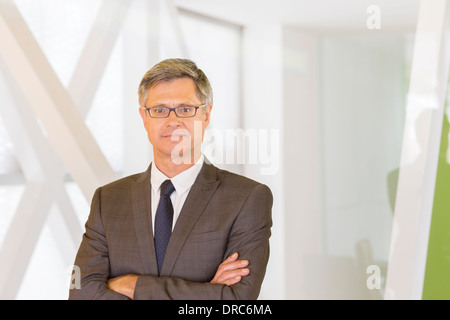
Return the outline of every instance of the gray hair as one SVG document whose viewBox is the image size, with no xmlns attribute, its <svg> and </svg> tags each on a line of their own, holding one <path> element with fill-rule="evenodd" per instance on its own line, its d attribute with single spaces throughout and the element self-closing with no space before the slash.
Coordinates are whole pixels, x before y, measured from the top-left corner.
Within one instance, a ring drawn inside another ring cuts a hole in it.
<svg viewBox="0 0 450 320">
<path fill-rule="evenodd" d="M 162 82 L 168 82 L 180 78 L 189 78 L 193 80 L 196 88 L 196 94 L 203 104 L 209 105 L 213 103 L 213 94 L 210 82 L 202 70 L 198 68 L 194 62 L 188 59 L 177 59 L 167 59 L 160 62 L 155 65 L 149 70 L 145 74 L 139 86 L 138 92 L 139 96 L 139 104 L 144 107 L 148 99 L 148 93 L 150 88 Z"/>
</svg>

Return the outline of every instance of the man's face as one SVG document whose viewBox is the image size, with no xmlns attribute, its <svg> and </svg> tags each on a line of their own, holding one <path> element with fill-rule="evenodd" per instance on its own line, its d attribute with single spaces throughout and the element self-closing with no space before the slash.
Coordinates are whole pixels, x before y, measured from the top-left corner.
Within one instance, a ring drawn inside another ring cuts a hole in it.
<svg viewBox="0 0 450 320">
<path fill-rule="evenodd" d="M 173 110 L 167 118 L 151 118 L 147 111 L 140 108 L 140 113 L 150 141 L 153 146 L 154 152 L 154 156 L 161 159 L 169 157 L 173 157 L 174 153 L 178 155 L 180 147 L 187 148 L 191 151 L 191 155 L 194 155 L 194 151 L 199 150 L 203 139 L 204 132 L 210 121 L 210 114 L 212 106 L 206 106 L 206 113 L 202 108 L 198 108 L 196 116 L 188 118 L 178 118 Z M 203 104 L 197 95 L 194 82 L 189 78 L 180 78 L 167 82 L 162 82 L 150 88 L 148 94 L 148 98 L 145 108 L 156 107 L 168 107 L 172 108 L 180 106 L 199 106 Z M 176 146 L 178 148 L 173 152 Z"/>
</svg>

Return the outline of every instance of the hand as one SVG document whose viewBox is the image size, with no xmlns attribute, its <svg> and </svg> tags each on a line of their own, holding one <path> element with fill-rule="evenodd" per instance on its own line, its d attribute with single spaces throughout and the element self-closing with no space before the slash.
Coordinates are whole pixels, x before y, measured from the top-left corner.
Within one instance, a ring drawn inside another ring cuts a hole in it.
<svg viewBox="0 0 450 320">
<path fill-rule="evenodd" d="M 114 278 L 112 278 L 107 281 L 107 285 L 109 289 L 133 299 L 134 293 L 135 288 L 138 277 L 139 276 L 135 275 L 129 274 L 130 275 L 125 275 Z"/>
<path fill-rule="evenodd" d="M 214 277 L 210 282 L 214 284 L 224 284 L 228 286 L 238 283 L 242 278 L 244 276 L 248 275 L 250 271 L 248 268 L 244 268 L 249 264 L 248 260 L 237 260 L 238 256 L 237 252 L 230 256 L 220 264 Z"/>
</svg>

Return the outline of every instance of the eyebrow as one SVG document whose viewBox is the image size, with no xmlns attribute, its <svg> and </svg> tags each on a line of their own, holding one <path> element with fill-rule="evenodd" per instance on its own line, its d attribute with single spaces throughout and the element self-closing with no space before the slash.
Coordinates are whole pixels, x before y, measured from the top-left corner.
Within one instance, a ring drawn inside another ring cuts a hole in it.
<svg viewBox="0 0 450 320">
<path fill-rule="evenodd" d="M 197 104 L 184 103 L 180 103 L 173 107 L 191 106 L 197 106 Z M 159 107 L 171 107 L 167 104 L 161 103 L 163 104 L 158 104 L 150 107 L 150 108 Z"/>
</svg>

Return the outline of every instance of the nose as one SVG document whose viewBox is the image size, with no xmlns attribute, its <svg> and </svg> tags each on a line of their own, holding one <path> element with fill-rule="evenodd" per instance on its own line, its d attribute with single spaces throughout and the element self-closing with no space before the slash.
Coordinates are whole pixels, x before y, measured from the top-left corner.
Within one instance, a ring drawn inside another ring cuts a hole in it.
<svg viewBox="0 0 450 320">
<path fill-rule="evenodd" d="M 169 113 L 168 117 L 166 118 L 167 120 L 167 124 L 168 126 L 175 127 L 179 126 L 180 118 L 176 115 L 174 110 L 170 110 Z"/>
</svg>

